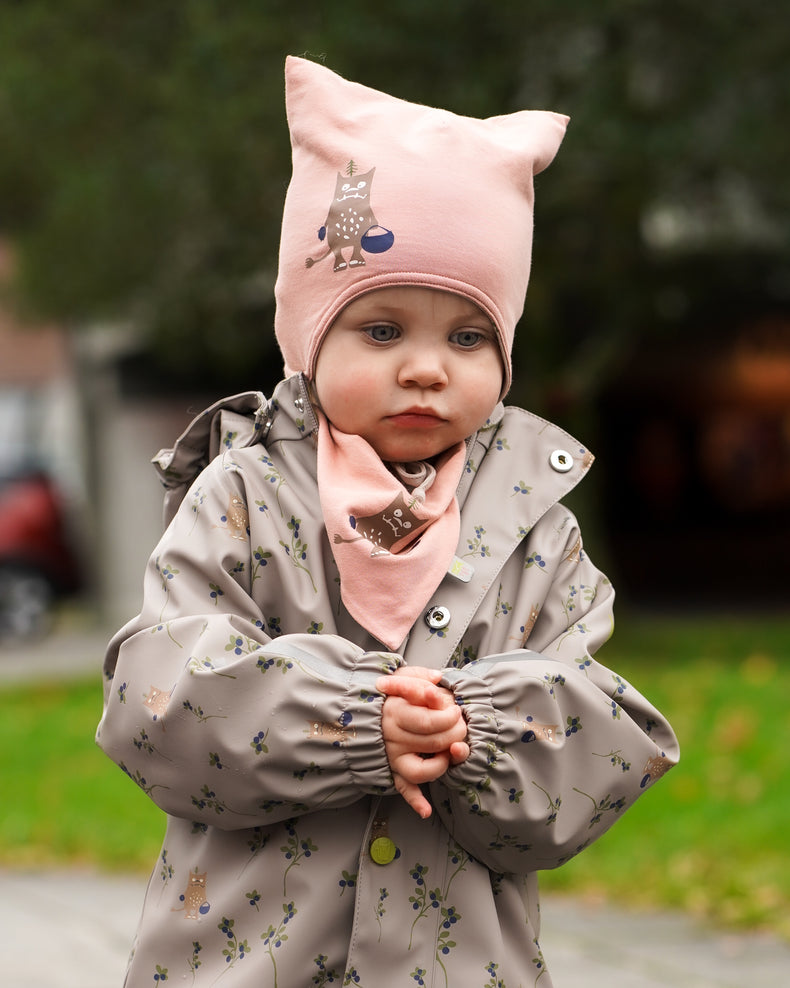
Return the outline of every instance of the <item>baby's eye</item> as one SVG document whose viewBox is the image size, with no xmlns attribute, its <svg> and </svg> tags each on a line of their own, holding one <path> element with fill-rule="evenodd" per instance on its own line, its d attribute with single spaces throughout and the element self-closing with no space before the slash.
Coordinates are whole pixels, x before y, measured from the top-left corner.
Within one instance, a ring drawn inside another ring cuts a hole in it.
<svg viewBox="0 0 790 988">
<path fill-rule="evenodd" d="M 484 342 L 487 338 L 486 334 L 480 331 L 469 329 L 465 329 L 452 334 L 450 340 L 463 348 L 473 348 Z"/>
<path fill-rule="evenodd" d="M 387 343 L 392 341 L 397 337 L 398 331 L 394 326 L 387 324 L 376 324 L 365 328 L 365 332 L 374 342 L 383 343 Z"/>
</svg>

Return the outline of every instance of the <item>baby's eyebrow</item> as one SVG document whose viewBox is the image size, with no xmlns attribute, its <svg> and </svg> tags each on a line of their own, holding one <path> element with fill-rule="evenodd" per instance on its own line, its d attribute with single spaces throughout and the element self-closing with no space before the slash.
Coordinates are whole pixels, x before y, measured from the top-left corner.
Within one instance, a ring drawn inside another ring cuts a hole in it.
<svg viewBox="0 0 790 988">
<path fill-rule="evenodd" d="M 486 319 L 484 324 L 472 320 L 468 323 L 459 327 L 460 331 L 469 331 L 487 334 L 493 337 L 497 337 L 496 328 L 490 320 Z"/>
<path fill-rule="evenodd" d="M 480 324 L 484 324 L 485 328 L 490 330 L 496 334 L 496 328 L 493 321 L 488 314 L 479 309 L 478 306 L 470 305 L 470 307 L 461 317 L 461 319 L 467 319 L 475 324 L 475 328 L 483 328 Z"/>
</svg>

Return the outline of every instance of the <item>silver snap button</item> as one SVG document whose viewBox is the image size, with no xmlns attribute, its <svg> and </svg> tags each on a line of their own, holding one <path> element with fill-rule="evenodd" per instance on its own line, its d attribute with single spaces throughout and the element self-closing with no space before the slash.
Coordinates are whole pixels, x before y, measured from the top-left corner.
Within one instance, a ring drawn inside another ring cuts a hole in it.
<svg viewBox="0 0 790 988">
<path fill-rule="evenodd" d="M 451 618 L 450 610 L 446 607 L 440 605 L 431 608 L 425 615 L 425 621 L 429 628 L 433 630 L 441 630 L 445 628 L 449 625 Z"/>
<path fill-rule="evenodd" d="M 552 469 L 560 473 L 565 473 L 570 471 L 573 467 L 573 458 L 570 453 L 562 449 L 556 449 L 550 454 L 549 461 Z"/>
</svg>

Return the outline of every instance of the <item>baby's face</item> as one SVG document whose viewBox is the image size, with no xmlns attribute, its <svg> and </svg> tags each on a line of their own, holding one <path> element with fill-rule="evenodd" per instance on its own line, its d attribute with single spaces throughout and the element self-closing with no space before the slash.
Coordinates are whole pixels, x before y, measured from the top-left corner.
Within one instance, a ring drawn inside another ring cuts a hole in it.
<svg viewBox="0 0 790 988">
<path fill-rule="evenodd" d="M 314 382 L 316 394 L 325 415 L 339 431 L 364 437 L 384 461 L 402 462 L 429 459 L 479 430 L 499 400 L 504 371 L 494 328 L 487 316 L 471 302 L 452 293 L 424 287 L 394 287 L 372 291 L 354 300 L 341 312 L 324 339 L 318 357 Z"/>
</svg>

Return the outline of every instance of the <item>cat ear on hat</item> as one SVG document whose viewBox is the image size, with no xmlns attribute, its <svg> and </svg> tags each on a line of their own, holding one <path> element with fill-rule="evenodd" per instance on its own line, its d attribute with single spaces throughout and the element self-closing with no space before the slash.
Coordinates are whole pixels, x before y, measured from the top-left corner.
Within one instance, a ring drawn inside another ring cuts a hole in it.
<svg viewBox="0 0 790 988">
<path fill-rule="evenodd" d="M 551 111 L 522 110 L 510 114 L 491 117 L 485 121 L 498 135 L 503 148 L 510 147 L 515 157 L 531 164 L 530 174 L 534 176 L 546 169 L 551 163 L 558 151 L 565 134 L 570 119 L 567 115 Z"/>
</svg>

